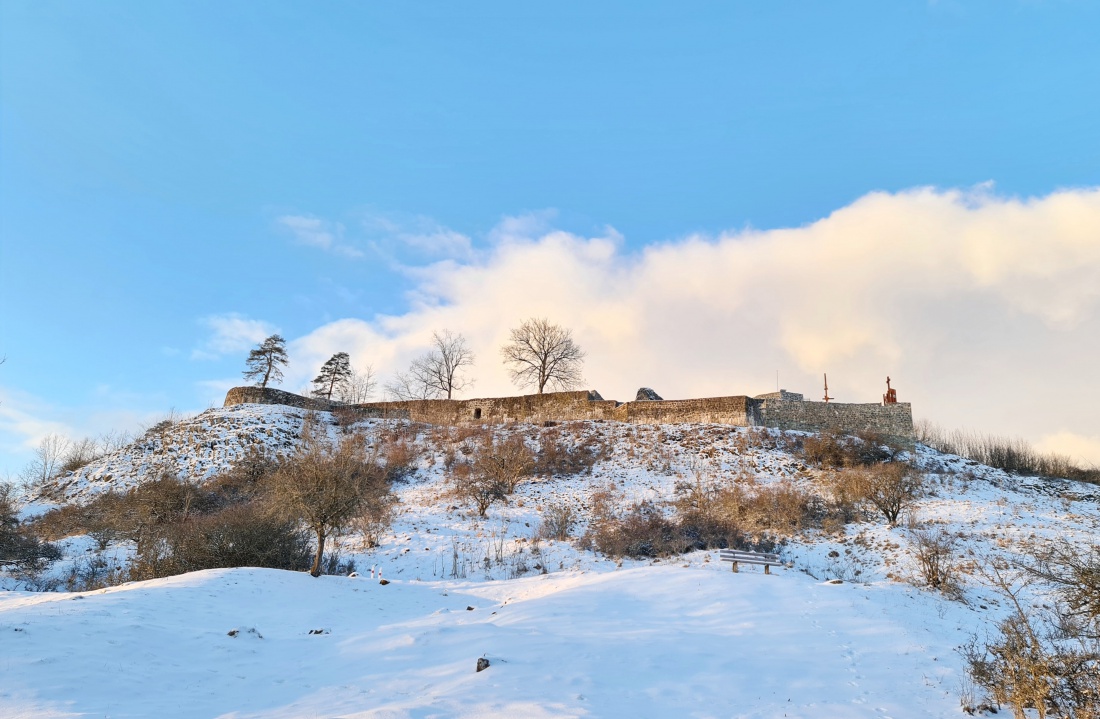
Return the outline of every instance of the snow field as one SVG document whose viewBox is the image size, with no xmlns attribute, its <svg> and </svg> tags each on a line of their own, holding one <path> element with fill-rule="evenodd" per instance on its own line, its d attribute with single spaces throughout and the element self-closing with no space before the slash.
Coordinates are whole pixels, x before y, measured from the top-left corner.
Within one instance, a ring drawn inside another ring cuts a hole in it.
<svg viewBox="0 0 1100 719">
<path fill-rule="evenodd" d="M 383 586 L 369 579 L 328 577 L 260 569 L 214 570 L 80 594 L 0 594 L 0 662 L 5 680 L 0 693 L 2 716 L 231 717 L 671 717 L 941 717 L 959 711 L 953 692 L 961 668 L 952 647 L 964 638 L 972 612 L 958 604 L 941 613 L 932 597 L 897 585 L 885 588 L 825 584 L 789 569 L 775 574 L 721 571 L 654 566 L 600 573 L 562 573 L 501 582 L 396 582 Z M 490 669 L 476 674 L 475 661 L 485 655 Z"/>
</svg>

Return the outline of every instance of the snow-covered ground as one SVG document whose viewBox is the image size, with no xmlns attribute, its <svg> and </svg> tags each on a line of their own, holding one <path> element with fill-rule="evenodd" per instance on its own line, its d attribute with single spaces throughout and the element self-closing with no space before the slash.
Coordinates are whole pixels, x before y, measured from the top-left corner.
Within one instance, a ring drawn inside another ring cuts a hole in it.
<svg viewBox="0 0 1100 719">
<path fill-rule="evenodd" d="M 367 578 L 322 577 L 260 569 L 214 570 L 80 594 L 0 594 L 0 714 L 7 717 L 308 717 L 787 717 L 942 717 L 959 712 L 956 696 L 960 659 L 952 652 L 977 619 L 975 612 L 957 603 L 945 605 L 909 587 L 822 583 L 796 571 L 734 573 L 711 567 L 654 566 L 609 572 L 565 572 L 497 582 L 398 580 L 384 586 Z M 474 671 L 479 656 L 491 661 L 485 672 Z"/>
<path fill-rule="evenodd" d="M 571 716 L 920 717 L 957 714 L 963 674 L 957 647 L 1001 617 L 1003 609 L 975 574 L 991 556 L 1016 557 L 1030 544 L 1060 540 L 1095 544 L 1100 524 L 1097 486 L 1017 476 L 919 447 L 914 458 L 927 472 L 926 495 L 914 503 L 906 524 L 940 530 L 954 536 L 963 586 L 961 600 L 916 587 L 910 529 L 870 518 L 833 535 L 813 531 L 790 538 L 780 550 L 788 566 L 768 576 L 753 568 L 734 575 L 711 551 L 654 561 L 615 561 L 536 535 L 542 512 L 550 504 L 568 503 L 580 512 L 582 532 L 592 492 L 613 485 L 628 501 L 672 499 L 678 484 L 701 474 L 721 480 L 748 475 L 761 482 L 786 481 L 820 492 L 820 475 L 787 451 L 779 434 L 712 425 L 637 426 L 590 421 L 554 428 L 566 442 L 590 442 L 605 449 L 591 474 L 524 481 L 507 505 L 493 505 L 485 519 L 451 495 L 444 468 L 446 452 L 460 445 L 461 431 L 376 420 L 358 426 L 372 442 L 400 436 L 417 449 L 416 472 L 395 487 L 400 500 L 394 523 L 377 548 L 367 549 L 357 535 L 340 538 L 334 544 L 344 559 L 354 559 L 361 577 L 343 578 L 253 569 L 217 570 L 82 594 L 0 592 L 0 716 Z M 286 454 L 294 449 L 305 412 L 285 407 L 245 405 L 209 411 L 145 437 L 61 480 L 57 494 L 78 502 L 108 489 L 130 487 L 152 472 L 168 470 L 201 482 L 257 446 Z M 72 538 L 58 567 L 99 552 L 88 538 Z M 496 431 L 524 433 L 534 444 L 542 428 L 516 425 Z M 481 655 L 493 663 L 484 673 L 473 670 Z M 372 567 L 380 569 L 388 586 L 369 578 Z M 107 554 L 125 557 L 128 548 L 115 544 Z M 345 430 L 329 424 L 333 438 Z"/>
</svg>

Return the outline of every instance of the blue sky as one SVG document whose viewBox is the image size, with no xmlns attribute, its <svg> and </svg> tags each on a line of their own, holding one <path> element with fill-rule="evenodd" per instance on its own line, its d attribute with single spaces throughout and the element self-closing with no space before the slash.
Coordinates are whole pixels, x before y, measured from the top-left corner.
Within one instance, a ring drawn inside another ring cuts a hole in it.
<svg viewBox="0 0 1100 719">
<path fill-rule="evenodd" d="M 588 239 L 610 237 L 623 266 L 638 262 L 647 249 L 730 232 L 805 227 L 878 192 L 979 187 L 1003 201 L 1100 186 L 1100 4 L 1091 2 L 599 3 L 475 3 L 68 3 L 2 1 L 0 7 L 0 349 L 0 472 L 16 470 L 36 437 L 49 428 L 76 434 L 129 425 L 170 408 L 203 409 L 240 370 L 249 337 L 276 328 L 291 340 L 308 337 L 342 319 L 360 319 L 387 341 L 423 336 L 400 322 L 421 303 L 439 303 L 417 268 L 492 263 L 494 249 L 518 233 L 533 243 L 557 231 Z M 1087 298 L 1069 325 L 1051 324 L 1071 355 L 1086 349 L 1073 338 L 1096 327 L 1096 303 Z M 382 375 L 396 368 L 415 341 L 366 360 Z M 785 359 L 778 353 L 740 370 L 769 375 Z M 1100 441 L 1100 427 L 1075 422 L 1061 430 Z M 504 299 L 498 309 L 503 329 L 523 310 Z M 1041 438 L 1039 430 L 1001 420 L 996 429 Z M 815 376 L 807 361 L 790 361 L 792 377 Z M 946 424 L 957 425 L 949 404 L 932 402 Z M 1080 377 L 1086 397 L 1095 395 L 1100 379 Z M 1006 332 L 1021 331 L 1012 309 L 1005 309 Z"/>
</svg>

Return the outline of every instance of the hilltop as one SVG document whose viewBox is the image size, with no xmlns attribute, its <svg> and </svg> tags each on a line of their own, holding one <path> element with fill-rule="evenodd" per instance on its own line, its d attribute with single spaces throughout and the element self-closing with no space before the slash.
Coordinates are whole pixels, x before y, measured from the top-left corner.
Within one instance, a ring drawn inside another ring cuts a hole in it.
<svg viewBox="0 0 1100 719">
<path fill-rule="evenodd" d="M 371 548 L 355 533 L 337 539 L 333 566 L 354 566 L 356 577 L 320 577 L 271 570 L 220 569 L 72 594 L 6 593 L 0 606 L 0 631 L 19 634 L 1 650 L 14 684 L 0 700 L 5 712 L 111 711 L 113 716 L 216 714 L 233 711 L 291 716 L 311 714 L 534 716 L 660 716 L 693 708 L 697 715 L 941 716 L 959 709 L 965 662 L 956 649 L 1006 616 L 1007 606 L 979 577 L 982 566 L 998 558 L 1017 559 L 1062 539 L 1083 545 L 1094 541 L 1100 520 L 1096 485 L 1011 474 L 917 445 L 895 457 L 919 467 L 924 487 L 897 527 L 868 511 L 845 524 L 775 532 L 784 565 L 768 577 L 753 568 L 734 575 L 713 550 L 644 558 L 605 556 L 579 542 L 609 491 L 623 507 L 674 503 L 700 481 L 734 483 L 748 488 L 787 487 L 827 500 L 829 469 L 809 462 L 803 446 L 814 434 L 702 424 L 639 425 L 593 420 L 544 425 L 518 423 L 479 428 L 431 426 L 402 419 L 362 418 L 276 405 L 240 404 L 156 427 L 131 444 L 56 480 L 29 511 L 42 512 L 54 503 L 86 503 L 109 491 L 124 491 L 164 472 L 198 483 L 213 479 L 256 450 L 289 457 L 297 449 L 304 425 L 313 422 L 331 442 L 356 433 L 370 446 L 403 446 L 407 468 L 393 485 L 398 501 L 393 523 Z M 483 517 L 454 494 L 448 467 L 486 433 L 589 458 L 564 471 L 531 477 Z M 951 538 L 956 587 L 949 594 L 924 587 L 917 555 L 920 534 L 932 531 Z M 73 536 L 60 541 L 66 556 L 50 570 L 59 576 L 96 558 L 121 567 L 133 548 L 120 540 L 101 549 L 91 537 Z M 565 504 L 578 512 L 570 541 L 539 536 L 548 509 Z M 60 684 L 48 667 L 76 631 L 82 637 L 78 659 Z M 473 661 L 486 654 L 493 666 L 476 675 Z M 97 658 L 125 672 L 97 670 Z M 150 648 L 177 646 L 171 657 Z M 391 584 L 370 580 L 375 569 Z"/>
</svg>

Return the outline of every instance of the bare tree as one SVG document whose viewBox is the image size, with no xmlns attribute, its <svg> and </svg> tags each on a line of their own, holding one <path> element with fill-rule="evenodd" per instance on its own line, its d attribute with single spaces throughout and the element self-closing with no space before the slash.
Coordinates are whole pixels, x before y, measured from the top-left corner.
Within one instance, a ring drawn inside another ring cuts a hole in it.
<svg viewBox="0 0 1100 719">
<path fill-rule="evenodd" d="M 535 466 L 536 455 L 526 444 L 522 436 L 514 435 L 502 441 L 494 440 L 480 448 L 473 460 L 473 471 L 477 474 L 487 477 L 501 486 L 506 495 L 513 493 L 520 479 L 531 474 Z"/>
<path fill-rule="evenodd" d="M 863 471 L 866 481 L 866 499 L 885 516 L 890 524 L 895 524 L 902 509 L 918 496 L 922 488 L 922 478 L 914 466 L 904 462 L 890 462 L 869 467 Z"/>
<path fill-rule="evenodd" d="M 430 387 L 418 381 L 416 377 L 410 372 L 397 371 L 392 379 L 385 384 L 384 392 L 387 399 L 395 401 L 405 401 L 429 399 L 435 398 L 435 394 Z"/>
<path fill-rule="evenodd" d="M 286 366 L 288 362 L 285 346 L 285 339 L 276 334 L 267 338 L 256 348 L 250 351 L 246 364 L 247 368 L 243 374 L 244 378 L 249 381 L 258 380 L 257 385 L 265 389 L 270 381 L 281 381 L 283 377 L 281 367 Z"/>
<path fill-rule="evenodd" d="M 314 389 L 312 395 L 331 400 L 338 390 L 342 391 L 352 375 L 349 355 L 345 352 L 338 352 L 323 364 L 318 375 L 313 381 Z"/>
<path fill-rule="evenodd" d="M 501 353 L 510 373 L 513 383 L 520 387 L 531 386 L 537 388 L 537 393 L 542 394 L 547 386 L 564 390 L 577 387 L 583 382 L 582 367 L 585 354 L 573 340 L 571 330 L 552 324 L 546 319 L 534 318 L 523 322 L 521 326 L 511 330 L 509 342 L 502 347 Z"/>
<path fill-rule="evenodd" d="M 368 365 L 361 371 L 352 368 L 349 376 L 343 386 L 338 389 L 337 399 L 347 404 L 361 404 L 370 401 L 377 384 L 372 365 Z"/>
<path fill-rule="evenodd" d="M 30 464 L 24 468 L 21 474 L 25 484 L 33 487 L 40 486 L 57 475 L 61 469 L 71 444 L 67 438 L 58 434 L 49 434 L 41 440 L 34 453 L 34 458 Z"/>
<path fill-rule="evenodd" d="M 311 571 L 312 576 L 320 576 L 326 538 L 352 523 L 360 514 L 364 506 L 370 506 L 372 497 L 384 496 L 390 493 L 384 469 L 365 452 L 363 437 L 354 435 L 346 436 L 336 448 L 307 431 L 299 453 L 284 463 L 276 473 L 273 481 L 275 499 L 283 507 L 301 517 L 316 537 L 317 545 Z"/>
<path fill-rule="evenodd" d="M 443 330 L 442 332 L 433 332 L 432 340 L 433 348 L 427 353 L 419 357 L 412 362 L 407 376 L 410 383 L 414 385 L 414 394 L 427 398 L 443 398 L 452 399 L 455 392 L 460 391 L 472 385 L 473 381 L 463 376 L 464 369 L 471 366 L 475 358 L 462 335 Z"/>
<path fill-rule="evenodd" d="M 521 479 L 530 475 L 535 466 L 535 454 L 526 444 L 522 436 L 514 436 L 501 441 L 486 437 L 478 445 L 470 461 L 456 465 L 452 471 L 452 481 L 457 495 L 474 503 L 481 517 L 485 517 L 487 509 L 496 501 L 504 501 L 513 492 Z"/>
</svg>

